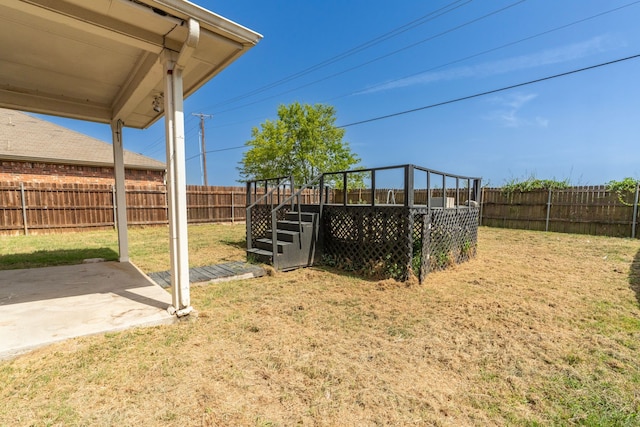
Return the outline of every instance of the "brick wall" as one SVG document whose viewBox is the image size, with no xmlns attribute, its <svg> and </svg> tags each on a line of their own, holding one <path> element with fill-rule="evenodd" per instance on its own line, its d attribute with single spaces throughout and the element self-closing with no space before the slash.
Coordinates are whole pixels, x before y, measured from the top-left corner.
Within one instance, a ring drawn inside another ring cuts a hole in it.
<svg viewBox="0 0 640 427">
<path fill-rule="evenodd" d="M 89 184 L 114 184 L 113 168 L 49 163 L 12 161 L 0 160 L 0 182 L 23 182 L 72 184 L 70 183 Z M 164 171 L 125 169 L 125 177 L 127 184 L 142 185 L 164 184 Z"/>
</svg>

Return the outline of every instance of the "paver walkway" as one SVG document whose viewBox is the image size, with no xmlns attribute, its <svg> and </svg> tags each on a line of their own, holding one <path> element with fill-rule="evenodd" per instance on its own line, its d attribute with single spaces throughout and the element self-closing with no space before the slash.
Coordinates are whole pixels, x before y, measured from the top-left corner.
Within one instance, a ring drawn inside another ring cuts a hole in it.
<svg viewBox="0 0 640 427">
<path fill-rule="evenodd" d="M 241 261 L 235 261 L 226 263 L 202 267 L 190 268 L 189 275 L 191 284 L 204 283 L 212 283 L 231 280 L 252 278 L 264 276 L 266 272 L 262 267 Z M 159 285 L 166 288 L 171 286 L 170 271 L 150 273 L 147 275 Z"/>
</svg>

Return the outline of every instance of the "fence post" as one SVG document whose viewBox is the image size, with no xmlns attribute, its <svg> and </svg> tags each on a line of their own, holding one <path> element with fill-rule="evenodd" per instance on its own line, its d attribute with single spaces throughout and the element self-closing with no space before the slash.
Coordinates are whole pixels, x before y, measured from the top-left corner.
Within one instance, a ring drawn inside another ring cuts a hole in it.
<svg viewBox="0 0 640 427">
<path fill-rule="evenodd" d="M 20 184 L 21 196 L 21 200 L 23 219 L 23 223 L 24 231 L 25 235 L 28 235 L 27 213 L 26 210 L 26 201 L 24 188 L 24 184 L 22 181 Z"/>
<path fill-rule="evenodd" d="M 484 195 L 485 189 L 484 187 L 481 187 L 480 194 L 479 209 L 480 207 L 479 218 L 479 226 L 482 226 L 483 214 L 484 209 L 483 209 L 485 201 Z"/>
<path fill-rule="evenodd" d="M 234 193 L 232 190 L 231 195 L 231 208 L 232 224 L 235 224 L 235 206 L 234 202 L 235 196 L 234 198 Z"/>
<path fill-rule="evenodd" d="M 546 220 L 545 231 L 548 232 L 549 230 L 550 211 L 551 207 L 552 194 L 552 190 L 553 189 L 549 188 L 548 198 L 547 207 Z"/>
<path fill-rule="evenodd" d="M 638 182 L 636 186 L 636 189 L 634 203 L 633 215 L 632 230 L 632 238 L 636 238 L 636 227 L 637 221 L 638 207 L 640 188 L 640 182 Z"/>
<path fill-rule="evenodd" d="M 114 229 L 118 230 L 117 229 L 117 224 L 116 199 L 116 193 L 115 186 L 112 185 L 112 197 L 113 215 L 113 219 Z"/>
</svg>

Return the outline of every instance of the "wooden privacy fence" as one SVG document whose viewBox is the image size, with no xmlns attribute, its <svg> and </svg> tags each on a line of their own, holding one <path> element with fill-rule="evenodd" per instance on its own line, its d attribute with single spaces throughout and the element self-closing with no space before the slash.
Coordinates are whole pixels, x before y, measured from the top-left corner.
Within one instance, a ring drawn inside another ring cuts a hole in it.
<svg viewBox="0 0 640 427">
<path fill-rule="evenodd" d="M 22 234 L 98 228 L 115 227 L 115 190 L 112 185 L 32 183 L 26 184 L 0 183 L 0 234 Z M 243 187 L 221 187 L 187 186 L 188 221 L 192 223 L 245 221 L 245 191 Z M 167 203 L 165 186 L 138 186 L 128 185 L 126 189 L 127 215 L 129 225 L 148 225 L 167 224 Z"/>
<path fill-rule="evenodd" d="M 244 187 L 204 186 L 187 186 L 188 222 L 193 223 L 218 222 L 226 222 L 245 221 L 246 217 L 246 190 Z"/>
<path fill-rule="evenodd" d="M 482 225 L 498 227 L 626 237 L 639 237 L 638 227 L 640 220 L 637 194 L 627 194 L 622 202 L 604 186 L 576 187 L 563 190 L 542 190 L 523 193 L 517 192 L 506 193 L 499 188 L 486 188 L 482 190 L 481 219 Z M 115 193 L 111 185 L 31 183 L 27 184 L 0 183 L 0 234 L 23 234 L 114 227 L 115 209 L 114 205 Z M 245 187 L 187 186 L 188 222 L 196 223 L 246 221 L 246 191 Z M 168 224 L 166 188 L 162 186 L 127 186 L 127 217 L 130 225 Z M 400 189 L 376 189 L 376 204 L 402 204 L 405 196 Z M 371 200 L 371 190 L 349 190 L 347 203 L 366 204 Z M 419 189 L 414 192 L 415 203 L 426 203 L 426 191 Z M 329 196 L 332 201 L 342 200 L 341 190 L 332 190 Z M 460 187 L 460 201 L 465 202 L 468 190 Z M 442 197 L 442 189 L 432 189 L 432 197 Z M 454 197 L 452 190 L 447 188 L 447 197 Z M 313 203 L 311 196 L 302 203 Z"/>
<path fill-rule="evenodd" d="M 508 193 L 499 188 L 483 188 L 481 211 L 482 225 L 509 228 L 611 236 L 616 237 L 638 237 L 637 229 L 639 220 L 638 205 L 638 187 L 634 193 L 625 194 L 622 201 L 615 192 L 608 191 L 606 186 L 584 186 L 558 190 L 539 190 L 523 193 L 516 191 Z"/>
</svg>

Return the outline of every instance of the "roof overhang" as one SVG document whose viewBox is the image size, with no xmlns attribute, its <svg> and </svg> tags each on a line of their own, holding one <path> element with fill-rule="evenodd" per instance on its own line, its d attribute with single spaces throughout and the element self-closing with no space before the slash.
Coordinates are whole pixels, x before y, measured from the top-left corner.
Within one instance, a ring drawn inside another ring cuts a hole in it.
<svg viewBox="0 0 640 427">
<path fill-rule="evenodd" d="M 1 161 L 18 162 L 41 163 L 47 164 L 83 166 L 92 167 L 104 167 L 113 169 L 115 163 L 111 162 L 89 161 L 79 161 L 59 159 L 54 158 L 38 157 L 15 156 L 3 154 Z M 128 170 L 166 171 L 166 166 L 162 165 L 141 165 L 128 162 L 125 158 L 125 169 Z"/>
<path fill-rule="evenodd" d="M 0 0 L 0 82 L 0 107 L 106 123 L 120 118 L 127 127 L 146 128 L 161 117 L 164 112 L 154 110 L 154 101 L 163 94 L 163 54 L 175 52 L 182 70 L 184 97 L 189 96 L 260 40 L 261 35 L 187 1 L 178 0 Z"/>
</svg>

